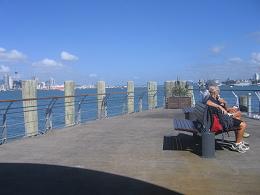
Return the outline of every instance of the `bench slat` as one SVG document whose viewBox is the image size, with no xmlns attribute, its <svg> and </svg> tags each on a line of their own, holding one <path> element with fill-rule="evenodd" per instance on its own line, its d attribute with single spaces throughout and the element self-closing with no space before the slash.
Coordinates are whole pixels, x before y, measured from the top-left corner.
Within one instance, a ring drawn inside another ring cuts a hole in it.
<svg viewBox="0 0 260 195">
<path fill-rule="evenodd" d="M 193 121 L 192 123 L 187 123 L 189 124 L 189 128 L 195 128 L 194 123 L 193 125 Z"/>
<path fill-rule="evenodd" d="M 194 117 L 200 122 L 205 125 L 205 117 L 204 117 L 206 113 L 207 109 L 207 105 L 200 103 L 196 103 L 195 107 L 189 107 L 183 108 L 183 112 L 185 113 L 185 118 L 186 116 L 186 115 L 192 113 L 193 117 L 194 119 Z M 193 123 L 193 121 L 185 119 L 174 119 L 174 129 L 177 130 L 191 132 L 193 133 L 200 134 L 199 130 L 196 129 Z"/>
<path fill-rule="evenodd" d="M 192 121 L 184 119 L 174 119 L 174 129 L 184 131 L 195 133 L 198 133 L 198 131 L 194 126 Z"/>
</svg>

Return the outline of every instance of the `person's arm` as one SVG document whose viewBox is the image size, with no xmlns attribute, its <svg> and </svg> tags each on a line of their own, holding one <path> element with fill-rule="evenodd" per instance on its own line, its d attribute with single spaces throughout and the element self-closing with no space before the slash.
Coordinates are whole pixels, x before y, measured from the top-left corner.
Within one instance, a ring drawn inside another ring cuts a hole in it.
<svg viewBox="0 0 260 195">
<path fill-rule="evenodd" d="M 219 98 L 218 101 L 220 102 L 221 106 L 222 106 L 227 110 L 228 110 L 227 103 L 223 98 Z"/>
<path fill-rule="evenodd" d="M 224 114 L 227 114 L 227 111 L 221 106 L 215 103 L 210 100 L 209 100 L 205 103 L 209 106 L 211 106 L 221 110 Z"/>
<path fill-rule="evenodd" d="M 236 108 L 232 107 L 233 108 L 229 108 L 225 109 L 228 111 L 226 112 L 232 113 L 240 111 Z"/>
<path fill-rule="evenodd" d="M 233 107 L 227 107 L 227 103 L 223 98 L 219 98 L 218 101 L 222 104 L 223 104 L 226 111 L 230 113 L 233 113 L 238 111 L 238 109 Z"/>
</svg>

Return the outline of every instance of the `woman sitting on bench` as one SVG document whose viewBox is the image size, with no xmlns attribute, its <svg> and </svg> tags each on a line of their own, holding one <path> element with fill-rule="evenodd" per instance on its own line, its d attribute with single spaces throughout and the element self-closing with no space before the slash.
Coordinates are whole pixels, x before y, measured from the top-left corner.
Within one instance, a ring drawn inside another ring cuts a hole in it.
<svg viewBox="0 0 260 195">
<path fill-rule="evenodd" d="M 233 121 L 233 128 L 236 128 L 235 133 L 236 138 L 236 142 L 233 146 L 232 144 L 232 149 L 241 153 L 243 153 L 250 149 L 249 148 L 248 143 L 244 142 L 243 139 L 243 135 L 247 125 L 246 124 L 245 122 L 241 120 L 241 115 L 240 111 L 236 111 L 235 109 L 231 110 L 226 107 L 227 106 L 223 104 L 224 102 L 223 100 L 219 99 L 219 95 L 220 91 L 218 86 L 210 86 L 209 89 L 210 96 L 208 98 L 206 102 L 207 105 L 210 106 L 214 107 L 222 111 L 222 114 L 227 115 L 229 115 Z M 215 113 L 214 113 L 214 109 L 212 114 L 217 114 Z"/>
</svg>

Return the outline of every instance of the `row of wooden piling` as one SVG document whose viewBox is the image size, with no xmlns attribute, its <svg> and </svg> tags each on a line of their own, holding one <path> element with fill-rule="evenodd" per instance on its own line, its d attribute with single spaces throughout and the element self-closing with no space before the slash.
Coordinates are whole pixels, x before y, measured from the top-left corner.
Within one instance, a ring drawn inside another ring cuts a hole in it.
<svg viewBox="0 0 260 195">
<path fill-rule="evenodd" d="M 37 100 L 37 90 L 36 85 L 37 85 L 36 81 L 32 80 L 26 80 L 28 81 L 23 81 L 22 86 L 23 110 L 24 114 L 25 134 L 27 136 L 33 136 L 38 134 L 38 123 Z M 64 103 L 65 113 L 64 117 L 65 121 L 65 125 L 66 127 L 74 125 L 77 123 L 75 115 L 75 85 L 74 81 L 64 81 Z M 107 117 L 106 102 L 106 87 L 104 81 L 98 81 L 97 84 L 97 118 L 100 119 Z M 157 83 L 152 81 L 147 83 L 148 109 L 153 109 L 157 107 Z M 127 98 L 126 102 L 127 106 L 127 113 L 132 113 L 135 111 L 134 106 L 135 105 L 134 98 L 134 81 L 127 81 L 127 90 L 126 94 Z M 142 110 L 142 105 L 139 105 L 139 111 Z M 49 127 L 53 127 L 50 124 Z"/>
<path fill-rule="evenodd" d="M 22 81 L 22 87 L 23 109 L 24 114 L 25 134 L 27 136 L 32 136 L 38 134 L 38 123 L 37 100 L 37 91 L 36 87 L 37 83 L 33 80 Z M 64 117 L 65 121 L 65 126 L 71 126 L 76 124 L 80 122 L 80 116 L 76 117 L 75 110 L 75 83 L 72 81 L 64 81 L 64 109 L 65 113 Z M 106 86 L 104 81 L 97 81 L 97 118 L 100 119 L 107 117 L 106 102 Z M 147 97 L 148 109 L 153 109 L 157 107 L 157 83 L 153 81 L 149 81 L 147 84 Z M 133 113 L 135 110 L 134 104 L 135 106 L 134 90 L 135 86 L 133 81 L 127 81 L 126 104 L 126 113 Z M 165 100 L 164 105 L 167 104 L 168 98 L 172 96 L 172 90 L 176 83 L 175 81 L 166 81 L 164 84 L 164 96 Z M 249 114 L 251 113 L 251 95 L 247 96 L 240 96 L 239 101 L 241 108 L 244 106 Z M 192 100 L 192 106 L 195 103 L 193 91 L 193 86 L 188 86 L 189 92 L 188 96 L 190 96 Z M 139 99 L 138 106 L 140 112 L 142 109 L 142 99 Z M 180 81 L 180 85 L 185 86 L 187 82 Z M 52 128 L 51 123 L 47 128 Z M 46 115 L 46 117 L 50 117 L 52 115 Z M 47 121 L 50 118 L 46 118 Z"/>
</svg>

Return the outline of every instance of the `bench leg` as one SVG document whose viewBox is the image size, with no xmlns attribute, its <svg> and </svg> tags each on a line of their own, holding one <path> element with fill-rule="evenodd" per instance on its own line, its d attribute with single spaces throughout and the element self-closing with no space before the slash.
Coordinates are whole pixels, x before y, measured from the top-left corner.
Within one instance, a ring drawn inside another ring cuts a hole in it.
<svg viewBox="0 0 260 195">
<path fill-rule="evenodd" d="M 200 155 L 201 155 L 201 136 L 197 135 L 199 134 L 193 133 L 193 148 L 194 152 Z"/>
<path fill-rule="evenodd" d="M 215 134 L 210 132 L 204 132 L 206 133 L 202 133 L 202 157 L 207 158 L 214 158 L 215 156 Z"/>
<path fill-rule="evenodd" d="M 189 120 L 190 118 L 190 113 L 188 112 L 186 113 L 185 114 L 185 119 Z"/>
</svg>

